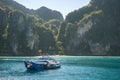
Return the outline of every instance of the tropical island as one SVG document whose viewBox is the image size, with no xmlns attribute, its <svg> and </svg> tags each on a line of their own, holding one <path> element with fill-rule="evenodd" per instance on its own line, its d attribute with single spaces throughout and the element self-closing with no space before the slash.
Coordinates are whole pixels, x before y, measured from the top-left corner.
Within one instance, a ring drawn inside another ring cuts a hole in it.
<svg viewBox="0 0 120 80">
<path fill-rule="evenodd" d="M 58 55 L 69 55 L 90 56 L 120 56 L 120 7 L 119 2 L 120 4 L 120 0 L 91 0 L 88 5 L 71 12 L 67 15 L 65 19 L 63 19 L 63 15 L 58 11 L 49 9 L 50 8 L 44 7 L 44 6 L 36 10 L 29 9 L 18 3 L 13 0 L 0 0 L 0 56 L 36 56 L 41 54 Z"/>
</svg>

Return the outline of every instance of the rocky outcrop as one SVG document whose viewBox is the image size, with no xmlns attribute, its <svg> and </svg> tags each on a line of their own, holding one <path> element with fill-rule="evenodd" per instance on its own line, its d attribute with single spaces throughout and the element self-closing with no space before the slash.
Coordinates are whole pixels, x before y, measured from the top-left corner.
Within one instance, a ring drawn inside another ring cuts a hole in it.
<svg viewBox="0 0 120 80">
<path fill-rule="evenodd" d="M 32 37 L 35 37 L 34 31 L 33 30 L 35 29 L 33 29 L 35 25 L 35 19 L 30 17 L 30 16 L 25 15 L 25 14 L 18 11 L 11 11 L 7 13 L 6 10 L 5 10 L 1 8 L 0 11 L 0 31 L 1 29 L 0 34 L 0 55 L 30 55 L 34 54 L 31 52 L 34 51 L 33 46 L 34 45 L 36 44 L 32 43 L 33 41 L 35 42 L 37 42 L 33 40 L 36 40 Z"/>
<path fill-rule="evenodd" d="M 57 11 L 49 9 L 45 7 L 42 7 L 36 10 L 35 11 L 36 14 L 41 18 L 46 21 L 53 19 L 57 19 L 61 21 L 63 20 L 63 17 L 61 13 Z"/>
<path fill-rule="evenodd" d="M 88 5 L 84 7 L 74 11 L 68 14 L 66 18 L 66 22 L 71 23 L 75 25 L 77 24 L 77 31 L 71 30 L 71 32 L 75 32 L 77 33 L 73 36 L 70 37 L 72 37 L 71 39 L 67 39 L 67 42 L 72 41 L 73 45 L 75 44 L 75 46 L 69 46 L 69 44 L 65 45 L 71 47 L 69 50 L 77 51 L 78 55 L 120 55 L 119 53 L 120 50 L 118 49 L 120 45 L 120 27 L 119 29 L 120 23 L 120 16 L 117 14 L 120 14 L 120 10 L 119 7 L 120 7 L 119 3 L 120 1 L 118 0 L 91 0 L 89 4 Z M 61 43 L 65 43 L 65 40 L 61 42 Z M 67 48 L 65 47 L 63 48 L 65 48 L 64 50 Z M 70 33 L 68 36 L 71 35 Z M 75 43 L 76 41 L 77 43 L 77 44 Z M 64 36 L 66 33 L 65 31 L 65 33 Z M 66 31 L 66 28 L 65 29 Z M 64 44 L 63 45 L 64 47 Z M 87 53 L 89 54 L 86 54 Z"/>
<path fill-rule="evenodd" d="M 4 3 L 3 4 L 8 6 L 13 9 L 21 11 L 24 13 L 32 15 L 37 15 L 37 17 L 41 18 L 46 21 L 50 20 L 51 19 L 57 19 L 61 21 L 63 20 L 63 17 L 61 13 L 55 10 L 52 10 L 45 7 L 42 7 L 36 10 L 29 9 L 20 4 L 15 1 L 11 0 L 1 0 L 0 2 Z"/>
<path fill-rule="evenodd" d="M 61 23 L 63 19 L 62 15 L 58 12 L 49 9 L 45 7 L 43 7 L 37 10 L 27 10 L 31 12 L 30 13 L 26 12 L 27 9 L 23 7 L 20 8 L 21 5 L 17 4 L 18 5 L 10 6 L 17 3 L 13 1 L 3 0 L 1 0 L 0 3 L 0 51 L 0 55 L 21 55 L 25 56 L 32 55 L 38 55 L 41 53 L 46 53 L 53 54 L 59 52 L 64 52 L 64 54 L 69 55 L 102 55 L 107 56 L 107 55 L 111 56 L 116 56 L 120 55 L 120 27 L 119 29 L 120 23 L 120 8 L 119 10 L 120 4 L 119 6 L 120 1 L 118 0 L 91 0 L 89 4 L 88 5 L 84 7 L 74 11 L 68 14 L 66 20 Z"/>
<path fill-rule="evenodd" d="M 48 15 L 50 16 L 50 18 L 46 20 L 53 19 L 54 21 L 50 22 L 50 23 L 45 20 L 41 19 L 41 17 L 36 17 L 36 11 L 32 10 L 33 13 L 31 13 L 31 10 L 27 9 L 23 6 L 19 4 L 14 1 L 1 0 L 0 3 L 0 37 L 0 55 L 13 56 L 24 56 L 39 55 L 38 50 L 39 50 L 43 53 L 47 53 L 52 51 L 52 55 L 55 50 L 56 52 L 57 47 L 56 45 L 56 41 L 53 34 L 54 30 L 53 32 L 51 31 L 53 27 L 53 30 L 56 29 L 58 30 L 58 27 L 60 24 L 59 20 L 58 19 L 61 19 L 62 21 L 62 15 L 58 12 L 50 10 L 49 8 L 49 12 L 50 11 L 52 16 Z M 48 29 L 45 25 L 44 23 L 50 24 L 52 25 L 56 25 Z M 41 11 L 37 13 L 41 13 Z M 56 19 L 57 20 L 54 20 L 54 18 Z M 59 14 L 61 15 L 59 16 L 58 16 Z M 55 28 L 56 26 L 57 26 L 57 28 Z M 57 30 L 56 34 L 58 32 Z M 48 10 L 47 8 L 46 11 Z M 56 15 L 54 14 L 58 14 Z M 53 16 L 55 15 L 55 17 Z M 57 22 L 59 23 L 56 23 Z"/>
</svg>

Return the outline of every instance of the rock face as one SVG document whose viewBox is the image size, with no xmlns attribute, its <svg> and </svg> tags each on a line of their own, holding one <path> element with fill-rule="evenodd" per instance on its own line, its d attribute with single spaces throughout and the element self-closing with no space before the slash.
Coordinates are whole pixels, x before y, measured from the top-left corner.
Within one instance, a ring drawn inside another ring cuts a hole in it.
<svg viewBox="0 0 120 80">
<path fill-rule="evenodd" d="M 86 6 L 70 13 L 67 15 L 66 20 L 67 23 L 71 23 L 75 25 L 77 25 L 77 28 L 75 32 L 77 33 L 69 40 L 66 40 L 70 43 L 65 46 L 72 47 L 69 50 L 77 51 L 78 55 L 120 55 L 120 50 L 117 48 L 120 48 L 120 15 L 119 16 L 120 12 L 119 6 L 120 7 L 119 3 L 120 1 L 118 0 L 91 0 L 89 4 Z M 74 48 L 73 46 L 68 46 L 72 43 L 73 45 L 75 44 Z M 64 40 L 60 42 L 64 43 L 66 41 Z M 68 49 L 66 48 L 68 47 L 64 47 L 65 48 L 64 50 Z M 75 41 L 76 42 L 78 43 L 76 45 Z M 70 31 L 73 32 L 73 30 Z M 68 37 L 70 35 L 69 33 Z M 69 52 L 68 50 L 67 52 Z M 66 32 L 65 33 L 66 35 Z"/>
<path fill-rule="evenodd" d="M 21 56 L 38 55 L 41 53 L 51 54 L 55 54 L 59 52 L 62 52 L 67 55 L 116 55 L 114 56 L 120 55 L 120 8 L 120 4 L 119 6 L 120 0 L 91 0 L 89 4 L 88 5 L 84 7 L 74 11 L 68 14 L 64 22 L 62 16 L 59 12 L 51 10 L 45 7 L 35 10 L 30 10 L 19 4 L 12 0 L 0 0 L 0 55 L 7 55 L 16 56 L 20 55 Z"/>
<path fill-rule="evenodd" d="M 0 3 L 0 55 L 18 56 L 21 55 L 19 56 L 39 55 L 38 50 L 40 50 L 42 54 L 43 53 L 47 53 L 52 51 L 53 53 L 50 54 L 54 54 L 57 48 L 56 46 L 56 42 L 53 34 L 51 30 L 47 29 L 44 25 L 45 22 L 48 23 L 45 21 L 44 23 L 43 20 L 41 18 L 37 18 L 35 15 L 37 14 L 30 15 L 28 12 L 27 14 L 28 8 L 26 12 L 25 11 L 26 8 L 23 7 L 17 3 L 11 0 L 12 1 L 1 0 Z M 49 19 L 54 19 L 53 16 Z M 13 5 L 16 4 L 18 5 Z M 18 7 L 15 7 L 16 6 Z M 59 23 L 59 20 L 58 21 Z"/>
<path fill-rule="evenodd" d="M 8 38 L 10 43 L 10 45 L 12 48 L 13 53 L 16 53 L 14 55 L 18 55 L 18 54 L 21 54 L 23 52 L 24 54 L 25 52 L 27 53 L 27 47 L 29 50 L 33 50 L 33 48 L 31 49 L 30 46 L 28 46 L 28 42 L 29 42 L 29 44 L 31 44 L 31 42 L 30 41 L 33 41 L 31 39 L 35 39 L 31 37 L 31 36 L 34 36 L 33 30 L 31 32 L 30 29 L 32 29 L 34 26 L 33 24 L 34 24 L 34 22 L 33 23 L 31 18 L 27 19 L 26 15 L 17 11 L 14 11 L 9 13 L 9 28 L 8 28 L 8 32 L 9 34 L 8 34 Z M 30 41 L 27 39 L 31 37 Z M 26 24 L 28 22 L 29 19 L 29 25 L 28 24 Z M 31 36 L 28 35 L 27 34 L 31 34 Z M 32 45 L 31 46 L 32 46 Z"/>
<path fill-rule="evenodd" d="M 6 23 L 8 22 L 7 18 L 7 14 L 5 10 L 1 8 L 0 9 L 0 52 L 6 52 L 5 49 L 7 49 L 7 42 L 6 37 L 7 35 L 6 30 L 7 24 Z"/>
</svg>

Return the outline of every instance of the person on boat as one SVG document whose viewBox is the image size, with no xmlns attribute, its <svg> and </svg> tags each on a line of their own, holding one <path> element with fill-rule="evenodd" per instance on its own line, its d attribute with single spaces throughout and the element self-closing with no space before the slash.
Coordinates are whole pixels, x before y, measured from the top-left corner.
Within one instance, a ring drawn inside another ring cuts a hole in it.
<svg viewBox="0 0 120 80">
<path fill-rule="evenodd" d="M 42 57 L 42 59 L 45 58 L 44 54 L 40 54 L 39 58 L 41 59 Z"/>
<path fill-rule="evenodd" d="M 45 58 L 45 56 L 43 55 L 40 56 L 43 58 Z"/>
</svg>

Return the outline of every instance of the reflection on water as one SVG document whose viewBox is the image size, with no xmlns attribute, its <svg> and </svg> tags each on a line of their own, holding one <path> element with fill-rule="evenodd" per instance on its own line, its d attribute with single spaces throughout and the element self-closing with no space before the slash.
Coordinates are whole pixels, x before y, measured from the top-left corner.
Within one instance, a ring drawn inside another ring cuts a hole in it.
<svg viewBox="0 0 120 80">
<path fill-rule="evenodd" d="M 27 70 L 24 65 L 24 61 L 29 58 L 22 57 L 20 58 L 12 58 L 6 57 L 8 58 L 0 58 L 0 80 L 33 80 L 68 80 L 66 79 L 71 80 L 119 80 L 120 78 L 119 74 L 120 72 L 120 58 L 118 57 L 111 57 L 105 58 L 107 57 L 56 57 L 56 59 L 60 61 L 62 65 L 60 69 L 50 70 L 41 71 Z"/>
</svg>

